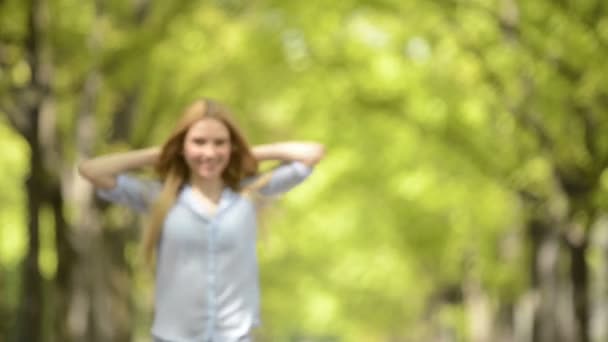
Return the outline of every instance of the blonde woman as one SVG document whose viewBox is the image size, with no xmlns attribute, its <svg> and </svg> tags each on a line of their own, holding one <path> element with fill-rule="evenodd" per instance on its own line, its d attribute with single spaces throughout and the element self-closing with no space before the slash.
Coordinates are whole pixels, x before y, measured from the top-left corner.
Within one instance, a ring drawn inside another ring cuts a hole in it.
<svg viewBox="0 0 608 342">
<path fill-rule="evenodd" d="M 217 342 L 250 341 L 252 328 L 260 324 L 260 296 L 256 250 L 256 207 L 253 198 L 284 193 L 308 177 L 313 166 L 323 158 L 324 148 L 319 143 L 289 142 L 258 146 L 251 148 L 225 108 L 213 101 L 202 99 L 194 102 L 187 107 L 173 132 L 162 146 L 116 154 L 105 155 L 84 161 L 79 165 L 79 172 L 96 187 L 99 196 L 109 201 L 129 206 L 135 210 L 149 214 L 149 225 L 145 228 L 143 241 L 146 258 L 155 263 L 155 308 L 152 334 L 155 341 L 178 342 Z M 157 181 L 145 180 L 128 173 L 132 170 L 153 166 L 159 176 Z M 280 166 L 265 174 L 258 174 L 258 163 L 267 160 L 279 160 L 284 162 Z"/>
</svg>

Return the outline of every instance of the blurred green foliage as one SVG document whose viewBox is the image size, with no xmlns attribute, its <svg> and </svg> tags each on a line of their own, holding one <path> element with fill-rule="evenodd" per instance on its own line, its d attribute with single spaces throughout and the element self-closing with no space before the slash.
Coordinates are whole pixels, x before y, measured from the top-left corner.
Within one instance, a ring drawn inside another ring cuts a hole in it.
<svg viewBox="0 0 608 342">
<path fill-rule="evenodd" d="M 229 106 L 254 144 L 290 139 L 323 141 L 329 153 L 310 179 L 268 210 L 265 220 L 269 236 L 260 244 L 264 325 L 259 334 L 282 342 L 297 336 L 334 337 L 344 341 L 430 340 L 443 327 L 449 327 L 457 341 L 470 339 L 467 306 L 449 293 L 469 281 L 478 282 L 491 299 L 491 311 L 518 300 L 530 284 L 528 247 L 524 229 L 530 212 L 519 196 L 524 192 L 543 201 L 563 195 L 556 188 L 555 170 L 576 174 L 594 184 L 588 207 L 603 213 L 606 206 L 608 136 L 600 133 L 608 128 L 606 58 L 608 39 L 608 21 L 601 1 L 387 1 L 144 1 L 140 2 L 49 0 L 49 42 L 54 66 L 53 91 L 58 113 L 57 126 L 68 163 L 76 163 L 76 122 L 85 78 L 92 70 L 100 74 L 95 109 L 95 154 L 114 149 L 112 119 L 130 93 L 137 97 L 127 141 L 118 142 L 122 147 L 138 147 L 161 143 L 184 104 L 196 96 L 214 97 Z M 14 311 L 19 287 L 15 274 L 26 247 L 23 179 L 28 175 L 27 146 L 5 121 L 0 121 L 0 167 L 6 175 L 0 178 L 0 287 L 3 311 Z M 2 103 L 32 77 L 21 41 L 25 34 L 26 1 L 6 0 L 0 2 L 1 61 L 0 88 Z M 138 310 L 138 336 L 147 339 L 150 279 L 138 273 L 133 292 Z M 43 211 L 40 263 L 44 276 L 52 279 L 56 266 L 51 219 Z M 145 15 L 138 12 L 135 3 L 145 4 Z M 126 253 L 134 256 L 135 240 Z"/>
</svg>

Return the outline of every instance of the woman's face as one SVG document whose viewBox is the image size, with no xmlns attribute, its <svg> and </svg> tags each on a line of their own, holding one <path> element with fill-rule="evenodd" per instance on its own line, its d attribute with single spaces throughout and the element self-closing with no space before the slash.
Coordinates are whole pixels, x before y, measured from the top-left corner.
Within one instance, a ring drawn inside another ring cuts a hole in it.
<svg viewBox="0 0 608 342">
<path fill-rule="evenodd" d="M 231 144 L 229 131 L 223 122 L 213 118 L 206 118 L 200 120 L 192 125 L 188 130 L 184 139 L 183 152 L 184 158 L 189 167 L 192 174 L 203 179 L 210 180 L 219 179 L 229 162 L 231 149 Z"/>
</svg>

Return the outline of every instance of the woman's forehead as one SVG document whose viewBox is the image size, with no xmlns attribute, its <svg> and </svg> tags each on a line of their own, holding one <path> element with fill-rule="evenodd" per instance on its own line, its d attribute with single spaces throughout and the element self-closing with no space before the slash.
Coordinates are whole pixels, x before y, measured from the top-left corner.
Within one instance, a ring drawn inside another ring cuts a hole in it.
<svg viewBox="0 0 608 342">
<path fill-rule="evenodd" d="M 229 137 L 229 131 L 226 125 L 221 121 L 217 119 L 211 118 L 204 118 L 192 124 L 188 130 L 187 135 L 205 136 L 212 137 Z"/>
</svg>

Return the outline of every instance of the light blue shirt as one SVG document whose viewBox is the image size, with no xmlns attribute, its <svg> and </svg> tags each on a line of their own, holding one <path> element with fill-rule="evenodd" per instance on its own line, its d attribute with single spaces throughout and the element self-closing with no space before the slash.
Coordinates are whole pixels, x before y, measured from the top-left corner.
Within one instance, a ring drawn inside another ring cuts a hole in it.
<svg viewBox="0 0 608 342">
<path fill-rule="evenodd" d="M 180 190 L 176 203 L 167 213 L 159 243 L 156 272 L 155 311 L 152 333 L 155 338 L 173 342 L 227 342 L 240 341 L 247 337 L 252 328 L 260 324 L 260 295 L 258 269 L 256 253 L 256 209 L 252 200 L 226 187 L 223 191 L 215 215 L 210 215 L 195 196 L 191 187 L 187 185 Z M 117 185 L 111 189 L 101 189 L 97 191 L 99 196 L 109 201 L 126 205 L 140 212 L 145 212 L 152 199 L 159 194 L 162 186 L 159 181 L 148 181 L 125 174 L 117 176 Z M 290 189 L 308 177 L 313 169 L 299 161 L 281 166 L 274 170 L 269 182 L 259 191 L 264 195 L 280 194 Z"/>
</svg>

